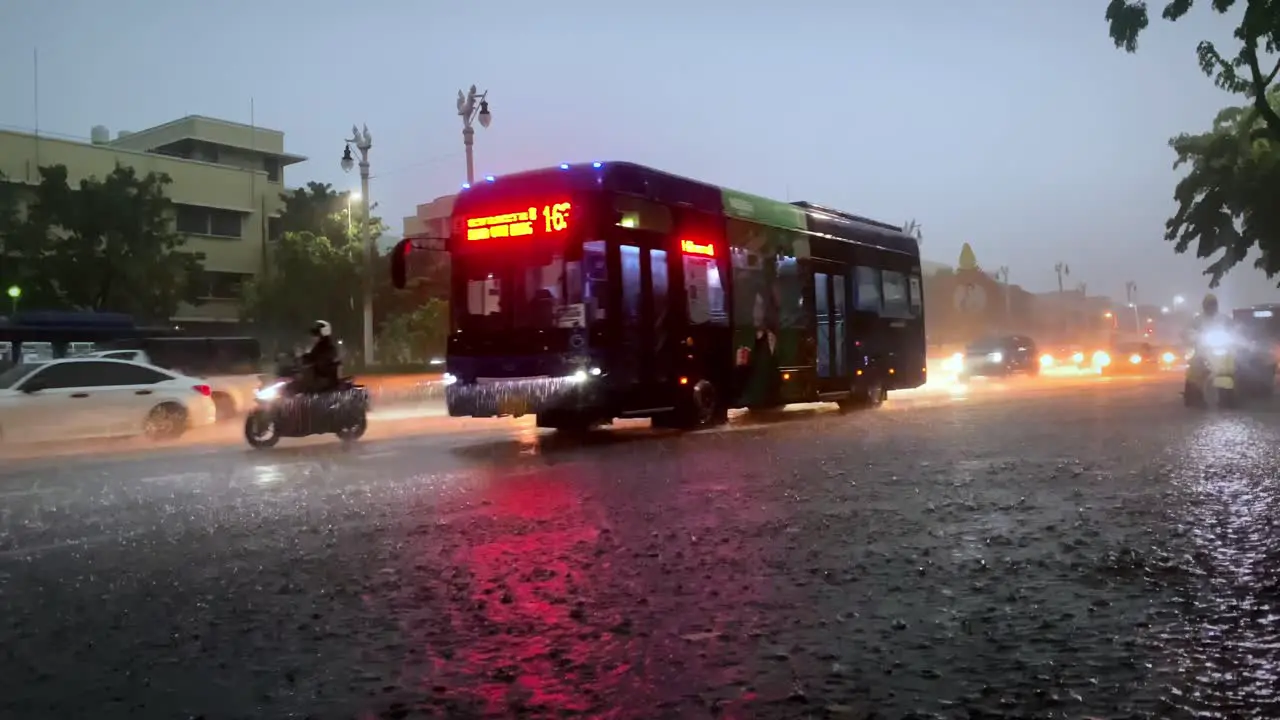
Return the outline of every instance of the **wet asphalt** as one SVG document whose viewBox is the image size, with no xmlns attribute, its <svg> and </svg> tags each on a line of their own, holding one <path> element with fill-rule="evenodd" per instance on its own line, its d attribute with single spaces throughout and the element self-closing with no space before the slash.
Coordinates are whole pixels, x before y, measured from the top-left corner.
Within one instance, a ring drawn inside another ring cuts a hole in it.
<svg viewBox="0 0 1280 720">
<path fill-rule="evenodd" d="M 611 717 L 616 718 L 1077 718 L 1280 717 L 1280 403 L 1258 403 L 1231 412 L 1182 408 L 1176 378 L 992 383 L 960 393 L 939 392 L 848 415 L 824 408 L 739 418 L 724 429 L 681 435 L 630 424 L 574 442 L 539 432 L 527 421 L 390 420 L 352 447 L 321 439 L 256 453 L 227 438 L 153 450 L 121 445 L 0 461 L 0 718 L 197 718 Z"/>
</svg>

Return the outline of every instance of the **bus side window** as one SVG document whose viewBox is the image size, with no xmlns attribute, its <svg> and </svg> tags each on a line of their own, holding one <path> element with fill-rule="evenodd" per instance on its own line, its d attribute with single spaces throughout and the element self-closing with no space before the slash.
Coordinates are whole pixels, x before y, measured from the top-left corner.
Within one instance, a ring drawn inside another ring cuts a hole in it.
<svg viewBox="0 0 1280 720">
<path fill-rule="evenodd" d="M 717 261 L 713 258 L 683 255 L 683 265 L 689 322 L 694 325 L 709 324 L 724 326 L 728 324 L 728 317 L 725 308 L 724 291 Z"/>
<path fill-rule="evenodd" d="M 855 307 L 857 311 L 880 314 L 882 307 L 880 287 L 880 274 L 877 269 L 858 265 L 855 270 L 856 283 L 855 290 Z"/>
<path fill-rule="evenodd" d="M 912 317 L 920 317 L 923 305 L 922 290 L 922 280 L 918 275 L 913 275 L 908 278 L 909 282 L 909 298 Z"/>
<path fill-rule="evenodd" d="M 909 300 L 908 284 L 905 275 L 899 272 L 886 270 L 882 273 L 883 285 L 883 294 L 884 316 L 895 318 L 909 318 L 913 316 L 911 304 Z"/>
</svg>

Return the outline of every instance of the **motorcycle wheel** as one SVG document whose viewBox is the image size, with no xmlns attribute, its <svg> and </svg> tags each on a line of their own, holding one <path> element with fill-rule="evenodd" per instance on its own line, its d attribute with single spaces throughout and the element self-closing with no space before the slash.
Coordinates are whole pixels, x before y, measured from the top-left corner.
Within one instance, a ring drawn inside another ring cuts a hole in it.
<svg viewBox="0 0 1280 720">
<path fill-rule="evenodd" d="M 367 416 L 362 412 L 359 417 L 350 425 L 340 429 L 335 433 L 340 440 L 347 441 L 354 441 L 360 439 L 365 433 L 367 429 Z"/>
<path fill-rule="evenodd" d="M 258 449 L 262 449 L 274 447 L 280 439 L 280 435 L 275 423 L 273 422 L 261 411 L 253 411 L 246 417 L 244 431 L 245 439 L 250 446 Z"/>
<path fill-rule="evenodd" d="M 1205 406 L 1205 399 L 1202 387 L 1197 383 L 1187 380 L 1184 384 L 1184 405 L 1187 407 L 1198 408 Z"/>
</svg>

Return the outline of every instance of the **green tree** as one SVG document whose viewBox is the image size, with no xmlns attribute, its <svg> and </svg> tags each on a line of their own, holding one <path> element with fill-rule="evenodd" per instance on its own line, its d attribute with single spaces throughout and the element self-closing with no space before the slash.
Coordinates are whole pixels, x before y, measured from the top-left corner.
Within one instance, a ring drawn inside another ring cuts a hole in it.
<svg viewBox="0 0 1280 720">
<path fill-rule="evenodd" d="M 6 264 L 22 288 L 27 306 L 128 313 L 143 321 L 164 321 L 175 315 L 181 302 L 198 303 L 198 279 L 203 269 L 202 254 L 183 251 L 184 238 L 173 230 L 173 206 L 165 191 L 171 178 L 157 172 L 140 176 L 133 168 L 119 165 L 103 178 L 89 177 L 72 188 L 66 167 L 58 165 L 39 168 L 40 181 L 34 188 L 23 219 L 13 223 L 5 239 Z"/>
<path fill-rule="evenodd" d="M 1166 241 L 1175 242 L 1175 252 L 1186 253 L 1194 244 L 1197 257 L 1207 259 L 1216 257 L 1205 270 L 1213 287 L 1233 267 L 1245 259 L 1256 248 L 1260 253 L 1255 265 L 1273 279 L 1280 271 L 1280 187 L 1280 141 L 1268 132 L 1264 119 L 1256 106 L 1228 108 L 1220 112 L 1209 131 L 1201 134 L 1182 134 L 1169 141 L 1177 156 L 1175 167 L 1187 165 L 1190 169 L 1177 185 L 1174 196 L 1179 208 L 1166 225 Z M 1280 104 L 1280 89 L 1273 89 L 1270 103 Z"/>
<path fill-rule="evenodd" d="M 305 188 L 296 188 L 280 195 L 285 205 L 280 215 L 282 232 L 309 232 L 320 237 L 326 237 L 335 241 L 349 237 L 348 229 L 358 229 L 357 220 L 361 211 L 360 203 L 350 202 L 352 216 L 348 216 L 348 205 L 353 196 L 348 192 L 335 191 L 329 183 L 308 182 Z"/>
<path fill-rule="evenodd" d="M 1280 2 L 1272 0 L 1210 0 L 1210 6 L 1218 13 L 1225 13 L 1242 4 L 1244 8 L 1240 23 L 1233 34 L 1241 46 L 1232 57 L 1224 57 L 1211 41 L 1203 41 L 1198 44 L 1197 55 L 1201 69 L 1222 89 L 1249 97 L 1253 108 L 1273 138 L 1280 140 L 1280 114 L 1275 96 L 1269 92 L 1280 70 L 1280 61 L 1267 60 L 1280 50 Z M 1136 52 L 1138 36 L 1150 25 L 1147 3 L 1141 0 L 1110 0 L 1106 13 L 1110 34 L 1116 45 L 1130 52 Z M 1162 10 L 1164 20 L 1176 21 L 1185 16 L 1193 7 L 1195 0 L 1170 0 Z"/>
<path fill-rule="evenodd" d="M 378 339 L 379 358 L 384 363 L 401 365 L 427 362 L 431 359 L 444 356 L 448 324 L 448 302 L 441 298 L 429 298 L 410 310 L 393 315 L 381 326 Z"/>
<path fill-rule="evenodd" d="M 323 318 L 333 325 L 335 333 L 343 337 L 361 337 L 362 283 L 361 260 L 357 245 L 339 236 L 336 241 L 304 231 L 286 233 L 274 242 L 269 259 L 271 271 L 245 284 L 242 312 L 243 318 L 256 322 L 262 331 L 283 342 L 301 342 L 310 323 Z"/>
</svg>

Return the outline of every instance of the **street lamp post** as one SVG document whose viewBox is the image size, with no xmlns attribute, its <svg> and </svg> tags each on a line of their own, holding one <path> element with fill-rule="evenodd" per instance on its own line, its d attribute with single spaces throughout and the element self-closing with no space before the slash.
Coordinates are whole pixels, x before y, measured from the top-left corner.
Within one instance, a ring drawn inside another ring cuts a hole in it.
<svg viewBox="0 0 1280 720">
<path fill-rule="evenodd" d="M 474 183 L 474 157 L 473 153 L 474 135 L 473 122 L 478 120 L 482 128 L 488 128 L 492 120 L 487 101 L 487 90 L 479 93 L 474 83 L 465 94 L 459 89 L 457 100 L 457 111 L 463 122 L 463 135 L 466 159 L 466 176 L 468 185 Z"/>
<path fill-rule="evenodd" d="M 351 138 L 347 139 L 340 165 L 345 172 L 349 172 L 356 163 L 352 155 L 351 146 L 355 145 L 360 158 L 358 163 L 361 181 L 361 192 L 359 198 L 362 204 L 361 242 L 364 256 L 363 319 L 363 356 L 366 367 L 374 363 L 373 317 L 373 282 L 374 254 L 369 222 L 369 167 L 368 155 L 372 145 L 372 138 L 366 124 L 362 129 L 353 125 Z M 350 212 L 347 218 L 350 224 Z"/>
<path fill-rule="evenodd" d="M 11 301 L 11 314 L 16 316 L 19 302 L 22 295 L 22 291 L 21 287 L 15 284 L 7 288 L 7 294 Z"/>
<path fill-rule="evenodd" d="M 1129 307 L 1133 309 L 1135 324 L 1135 332 L 1141 334 L 1142 329 L 1137 301 L 1137 284 L 1133 281 L 1127 281 L 1125 285 L 1127 298 Z"/>
<path fill-rule="evenodd" d="M 352 202 L 361 200 L 363 194 L 359 192 L 348 192 L 346 200 L 347 210 L 348 235 L 350 236 L 353 230 L 352 211 Z"/>
<path fill-rule="evenodd" d="M 1005 321 L 1006 329 L 1012 330 L 1011 295 L 1011 291 L 1009 283 L 1009 270 L 1008 266 L 1000 266 L 995 273 L 997 280 L 1001 282 L 1003 286 L 1004 301 L 1005 309 Z"/>
</svg>

